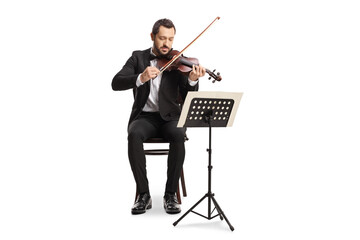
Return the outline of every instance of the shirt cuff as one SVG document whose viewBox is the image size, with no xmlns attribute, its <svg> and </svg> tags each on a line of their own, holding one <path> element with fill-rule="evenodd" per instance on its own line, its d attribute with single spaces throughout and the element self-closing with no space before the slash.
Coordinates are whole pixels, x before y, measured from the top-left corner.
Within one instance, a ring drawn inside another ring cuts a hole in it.
<svg viewBox="0 0 360 240">
<path fill-rule="evenodd" d="M 139 87 L 143 85 L 144 83 L 141 82 L 140 78 L 141 74 L 139 74 L 136 81 L 136 86 Z"/>
<path fill-rule="evenodd" d="M 193 81 L 189 79 L 188 78 L 188 82 L 190 86 L 195 86 L 198 82 L 200 80 Z"/>
</svg>

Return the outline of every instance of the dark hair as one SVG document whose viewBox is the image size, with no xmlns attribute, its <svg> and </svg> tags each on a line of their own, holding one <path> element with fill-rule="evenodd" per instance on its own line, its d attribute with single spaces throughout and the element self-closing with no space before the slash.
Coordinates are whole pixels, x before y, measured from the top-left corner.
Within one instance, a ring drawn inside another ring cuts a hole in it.
<svg viewBox="0 0 360 240">
<path fill-rule="evenodd" d="M 161 19 L 155 22 L 155 23 L 152 30 L 152 34 L 155 36 L 159 31 L 160 26 L 163 26 L 167 28 L 174 28 L 175 33 L 176 33 L 176 29 L 172 21 L 168 19 L 164 18 L 165 19 Z"/>
</svg>

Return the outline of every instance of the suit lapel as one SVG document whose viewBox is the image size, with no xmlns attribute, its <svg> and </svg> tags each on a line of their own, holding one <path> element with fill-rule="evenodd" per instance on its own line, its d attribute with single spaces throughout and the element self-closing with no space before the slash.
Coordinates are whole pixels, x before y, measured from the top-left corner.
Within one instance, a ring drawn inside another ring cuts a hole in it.
<svg viewBox="0 0 360 240">
<path fill-rule="evenodd" d="M 145 68 L 144 67 L 144 71 L 146 67 L 150 66 L 150 49 L 152 48 L 150 48 L 144 51 L 143 59 L 143 61 Z M 146 90 L 147 96 L 149 95 L 150 91 L 150 83 L 148 80 L 144 85 L 144 86 Z"/>
<path fill-rule="evenodd" d="M 143 61 L 145 68 L 148 66 L 150 66 L 150 48 L 144 51 L 144 56 Z"/>
</svg>

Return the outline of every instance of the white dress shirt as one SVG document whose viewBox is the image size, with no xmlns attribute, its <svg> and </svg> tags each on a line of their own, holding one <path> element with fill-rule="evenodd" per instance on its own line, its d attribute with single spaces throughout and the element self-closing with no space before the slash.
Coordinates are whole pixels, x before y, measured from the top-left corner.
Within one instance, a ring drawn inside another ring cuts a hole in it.
<svg viewBox="0 0 360 240">
<path fill-rule="evenodd" d="M 146 103 L 143 109 L 144 112 L 159 112 L 159 90 L 161 82 L 162 77 L 162 73 L 160 73 L 156 78 L 152 79 L 149 80 L 150 84 L 150 93 Z M 141 74 L 139 74 L 136 83 L 137 87 L 138 87 L 145 84 L 141 82 L 140 77 Z M 157 59 L 154 59 L 150 61 L 150 66 L 155 67 L 157 67 Z M 191 86 L 195 86 L 199 80 L 195 81 L 191 81 L 189 78 L 188 81 Z M 152 50 L 152 47 L 151 50 L 151 55 L 155 55 Z"/>
</svg>

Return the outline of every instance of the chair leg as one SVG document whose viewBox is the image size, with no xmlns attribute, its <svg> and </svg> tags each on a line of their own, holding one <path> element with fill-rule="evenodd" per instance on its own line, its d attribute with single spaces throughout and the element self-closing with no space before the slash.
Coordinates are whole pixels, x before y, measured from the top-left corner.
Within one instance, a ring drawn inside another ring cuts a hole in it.
<svg viewBox="0 0 360 240">
<path fill-rule="evenodd" d="M 180 190 L 180 182 L 181 182 L 182 189 L 183 195 L 185 198 L 187 195 L 185 183 L 185 181 L 183 169 L 182 168 L 180 179 L 180 181 L 178 184 L 177 189 L 177 199 L 180 205 L 182 203 L 181 199 Z"/>
<path fill-rule="evenodd" d="M 181 181 L 183 196 L 185 197 L 187 196 L 186 187 L 185 183 L 184 172 L 182 168 L 181 175 L 181 179 L 180 177 Z"/>
<path fill-rule="evenodd" d="M 180 189 L 180 185 L 178 182 L 177 193 L 177 199 L 180 205 L 182 203 L 181 200 Z"/>
</svg>

